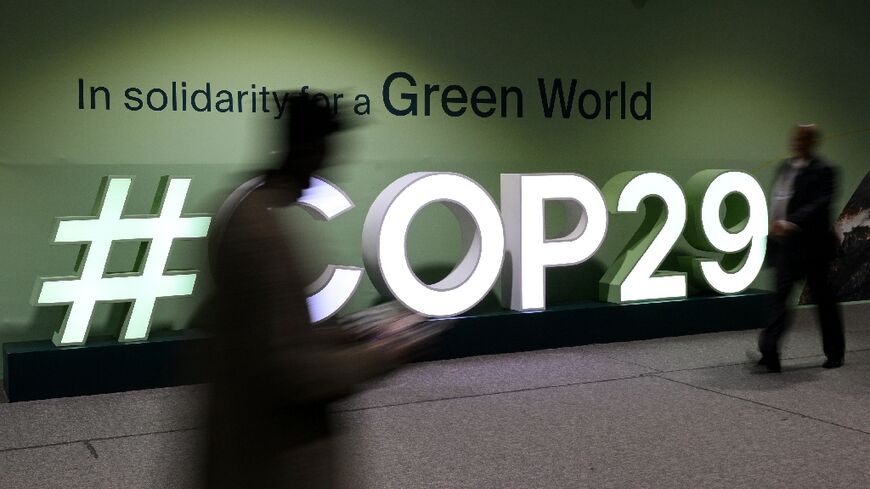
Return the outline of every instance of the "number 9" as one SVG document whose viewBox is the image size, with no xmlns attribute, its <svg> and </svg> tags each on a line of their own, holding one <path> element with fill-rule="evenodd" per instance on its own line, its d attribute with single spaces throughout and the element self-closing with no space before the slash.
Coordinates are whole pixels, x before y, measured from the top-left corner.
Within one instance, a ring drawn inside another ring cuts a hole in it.
<svg viewBox="0 0 870 489">
<path fill-rule="evenodd" d="M 688 224 L 684 235 L 691 245 L 702 251 L 726 253 L 720 263 L 713 259 L 692 258 L 689 277 L 695 285 L 710 288 L 720 293 L 735 293 L 743 291 L 754 281 L 763 266 L 768 228 L 767 205 L 763 190 L 755 179 L 746 173 L 724 170 L 706 170 L 698 173 L 690 179 L 687 186 L 688 207 Z"/>
</svg>

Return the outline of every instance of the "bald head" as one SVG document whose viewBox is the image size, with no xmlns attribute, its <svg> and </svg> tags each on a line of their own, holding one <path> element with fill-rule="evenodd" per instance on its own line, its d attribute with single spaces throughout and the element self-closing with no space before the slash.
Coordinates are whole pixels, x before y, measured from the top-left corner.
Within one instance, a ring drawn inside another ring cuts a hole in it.
<svg viewBox="0 0 870 489">
<path fill-rule="evenodd" d="M 791 146 L 796 155 L 802 158 L 807 159 L 811 158 L 814 154 L 815 149 L 818 143 L 820 135 L 818 128 L 815 124 L 802 124 L 796 126 L 793 131 Z"/>
</svg>

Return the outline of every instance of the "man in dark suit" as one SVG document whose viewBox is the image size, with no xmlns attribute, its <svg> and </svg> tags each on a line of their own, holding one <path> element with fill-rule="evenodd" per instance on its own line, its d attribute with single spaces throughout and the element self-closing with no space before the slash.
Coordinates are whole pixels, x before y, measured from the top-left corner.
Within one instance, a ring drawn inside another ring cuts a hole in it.
<svg viewBox="0 0 870 489">
<path fill-rule="evenodd" d="M 818 305 L 818 314 L 822 332 L 823 349 L 827 359 L 822 366 L 826 368 L 837 368 L 843 365 L 845 346 L 843 328 L 840 311 L 828 284 L 830 265 L 835 253 L 835 241 L 831 221 L 831 206 L 836 187 L 835 170 L 814 153 L 820 137 L 816 125 L 800 125 L 795 128 L 792 139 L 792 146 L 795 156 L 784 161 L 778 169 L 771 198 L 768 258 L 775 271 L 776 288 L 770 324 L 760 333 L 759 346 L 762 356 L 759 364 L 774 372 L 780 372 L 779 345 L 790 320 L 787 302 L 797 281 L 805 278 Z"/>
</svg>

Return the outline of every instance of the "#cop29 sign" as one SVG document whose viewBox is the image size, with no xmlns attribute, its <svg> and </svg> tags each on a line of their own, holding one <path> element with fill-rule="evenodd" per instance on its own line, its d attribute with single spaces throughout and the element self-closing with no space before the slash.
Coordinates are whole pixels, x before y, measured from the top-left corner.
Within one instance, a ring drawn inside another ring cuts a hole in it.
<svg viewBox="0 0 870 489">
<path fill-rule="evenodd" d="M 369 210 L 362 230 L 362 255 L 365 268 L 330 264 L 310 287 L 314 292 L 307 300 L 312 322 L 317 323 L 337 313 L 354 294 L 365 272 L 381 293 L 428 317 L 456 316 L 475 306 L 489 293 L 500 274 L 503 278 L 503 301 L 511 310 L 526 311 L 545 309 L 545 269 L 580 264 L 594 255 L 605 239 L 610 214 L 636 212 L 645 201 L 645 221 L 600 280 L 599 299 L 613 303 L 686 297 L 688 281 L 722 294 L 741 292 L 755 280 L 763 264 L 767 231 L 767 207 L 764 193 L 756 180 L 744 172 L 706 169 L 691 177 L 684 191 L 669 175 L 653 172 L 624 172 L 613 177 L 600 189 L 583 175 L 568 173 L 540 174 L 501 174 L 501 208 L 483 188 L 469 177 L 457 173 L 415 172 L 395 180 L 380 193 Z M 190 179 L 167 178 L 164 183 L 160 215 L 121 217 L 131 178 L 107 178 L 102 192 L 99 217 L 60 219 L 55 241 L 61 243 L 90 243 L 79 276 L 39 279 L 34 302 L 39 305 L 71 304 L 66 319 L 53 340 L 58 345 L 84 344 L 91 315 L 96 301 L 130 301 L 134 303 L 121 334 L 122 342 L 146 339 L 156 298 L 191 294 L 196 278 L 195 271 L 164 272 L 172 240 L 206 237 L 211 218 L 204 216 L 180 216 Z M 458 264 L 442 281 L 429 285 L 422 283 L 413 272 L 406 253 L 406 237 L 412 221 L 422 208 L 437 203 L 446 206 L 459 222 L 464 252 Z M 355 206 L 342 190 L 326 180 L 315 178 L 299 200 L 316 218 L 329 221 Z M 152 239 L 142 273 L 102 276 L 112 241 Z M 656 271 L 681 235 L 697 250 L 725 255 L 720 259 L 693 257 L 683 260 L 678 272 Z M 545 239 L 544 205 L 549 200 L 564 205 L 572 229 L 561 238 Z M 728 222 L 738 213 L 740 222 Z"/>
<path fill-rule="evenodd" d="M 502 273 L 505 305 L 516 311 L 542 310 L 545 306 L 545 269 L 579 264 L 589 259 L 599 249 L 607 232 L 609 213 L 634 213 L 649 196 L 644 224 L 600 279 L 600 300 L 617 303 L 686 297 L 688 281 L 722 294 L 741 292 L 755 280 L 763 264 L 767 232 L 767 206 L 763 190 L 755 179 L 744 172 L 706 169 L 689 179 L 685 193 L 673 179 L 662 173 L 625 172 L 614 176 L 602 189 L 580 174 L 501 174 L 501 210 L 483 188 L 472 179 L 457 173 L 417 172 L 399 178 L 382 191 L 369 210 L 363 227 L 362 242 L 365 270 L 378 290 L 424 316 L 443 317 L 459 315 L 481 302 Z M 421 209 L 437 202 L 447 207 L 459 222 L 464 252 L 459 262 L 444 279 L 427 286 L 415 276 L 404 249 L 410 222 Z M 360 268 L 330 265 L 313 287 L 316 291 L 308 300 L 313 322 L 333 316 L 353 295 L 364 271 Z M 329 182 L 318 180 L 300 202 L 325 217 L 353 207 L 343 192 Z M 681 264 L 684 271 L 657 273 L 658 267 L 682 234 L 697 250 L 726 254 L 721 260 L 695 257 Z M 553 200 L 565 206 L 573 229 L 562 237 L 546 240 L 544 229 L 544 202 Z M 728 203 L 736 214 L 748 217 L 730 225 L 724 224 L 726 197 L 739 196 Z"/>
</svg>

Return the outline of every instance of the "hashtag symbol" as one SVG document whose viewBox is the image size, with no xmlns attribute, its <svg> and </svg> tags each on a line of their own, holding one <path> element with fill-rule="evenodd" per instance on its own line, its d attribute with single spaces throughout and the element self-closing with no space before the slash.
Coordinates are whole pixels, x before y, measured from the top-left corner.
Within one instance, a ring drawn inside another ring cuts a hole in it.
<svg viewBox="0 0 870 489">
<path fill-rule="evenodd" d="M 132 178 L 109 178 L 104 180 L 105 189 L 98 204 L 99 212 L 97 218 L 67 218 L 59 221 L 55 242 L 88 244 L 79 277 L 41 278 L 37 284 L 38 296 L 36 305 L 71 304 L 60 330 L 52 338 L 56 345 L 84 344 L 96 301 L 134 302 L 119 337 L 121 341 L 146 340 L 150 328 L 151 316 L 157 298 L 192 294 L 197 272 L 189 270 L 164 273 L 173 239 L 206 237 L 211 217 L 180 217 L 191 179 L 165 177 L 161 184 L 164 190 L 160 212 L 155 216 L 121 217 L 131 183 Z M 122 273 L 106 276 L 105 271 L 112 243 L 123 240 L 150 241 L 141 273 Z"/>
</svg>

